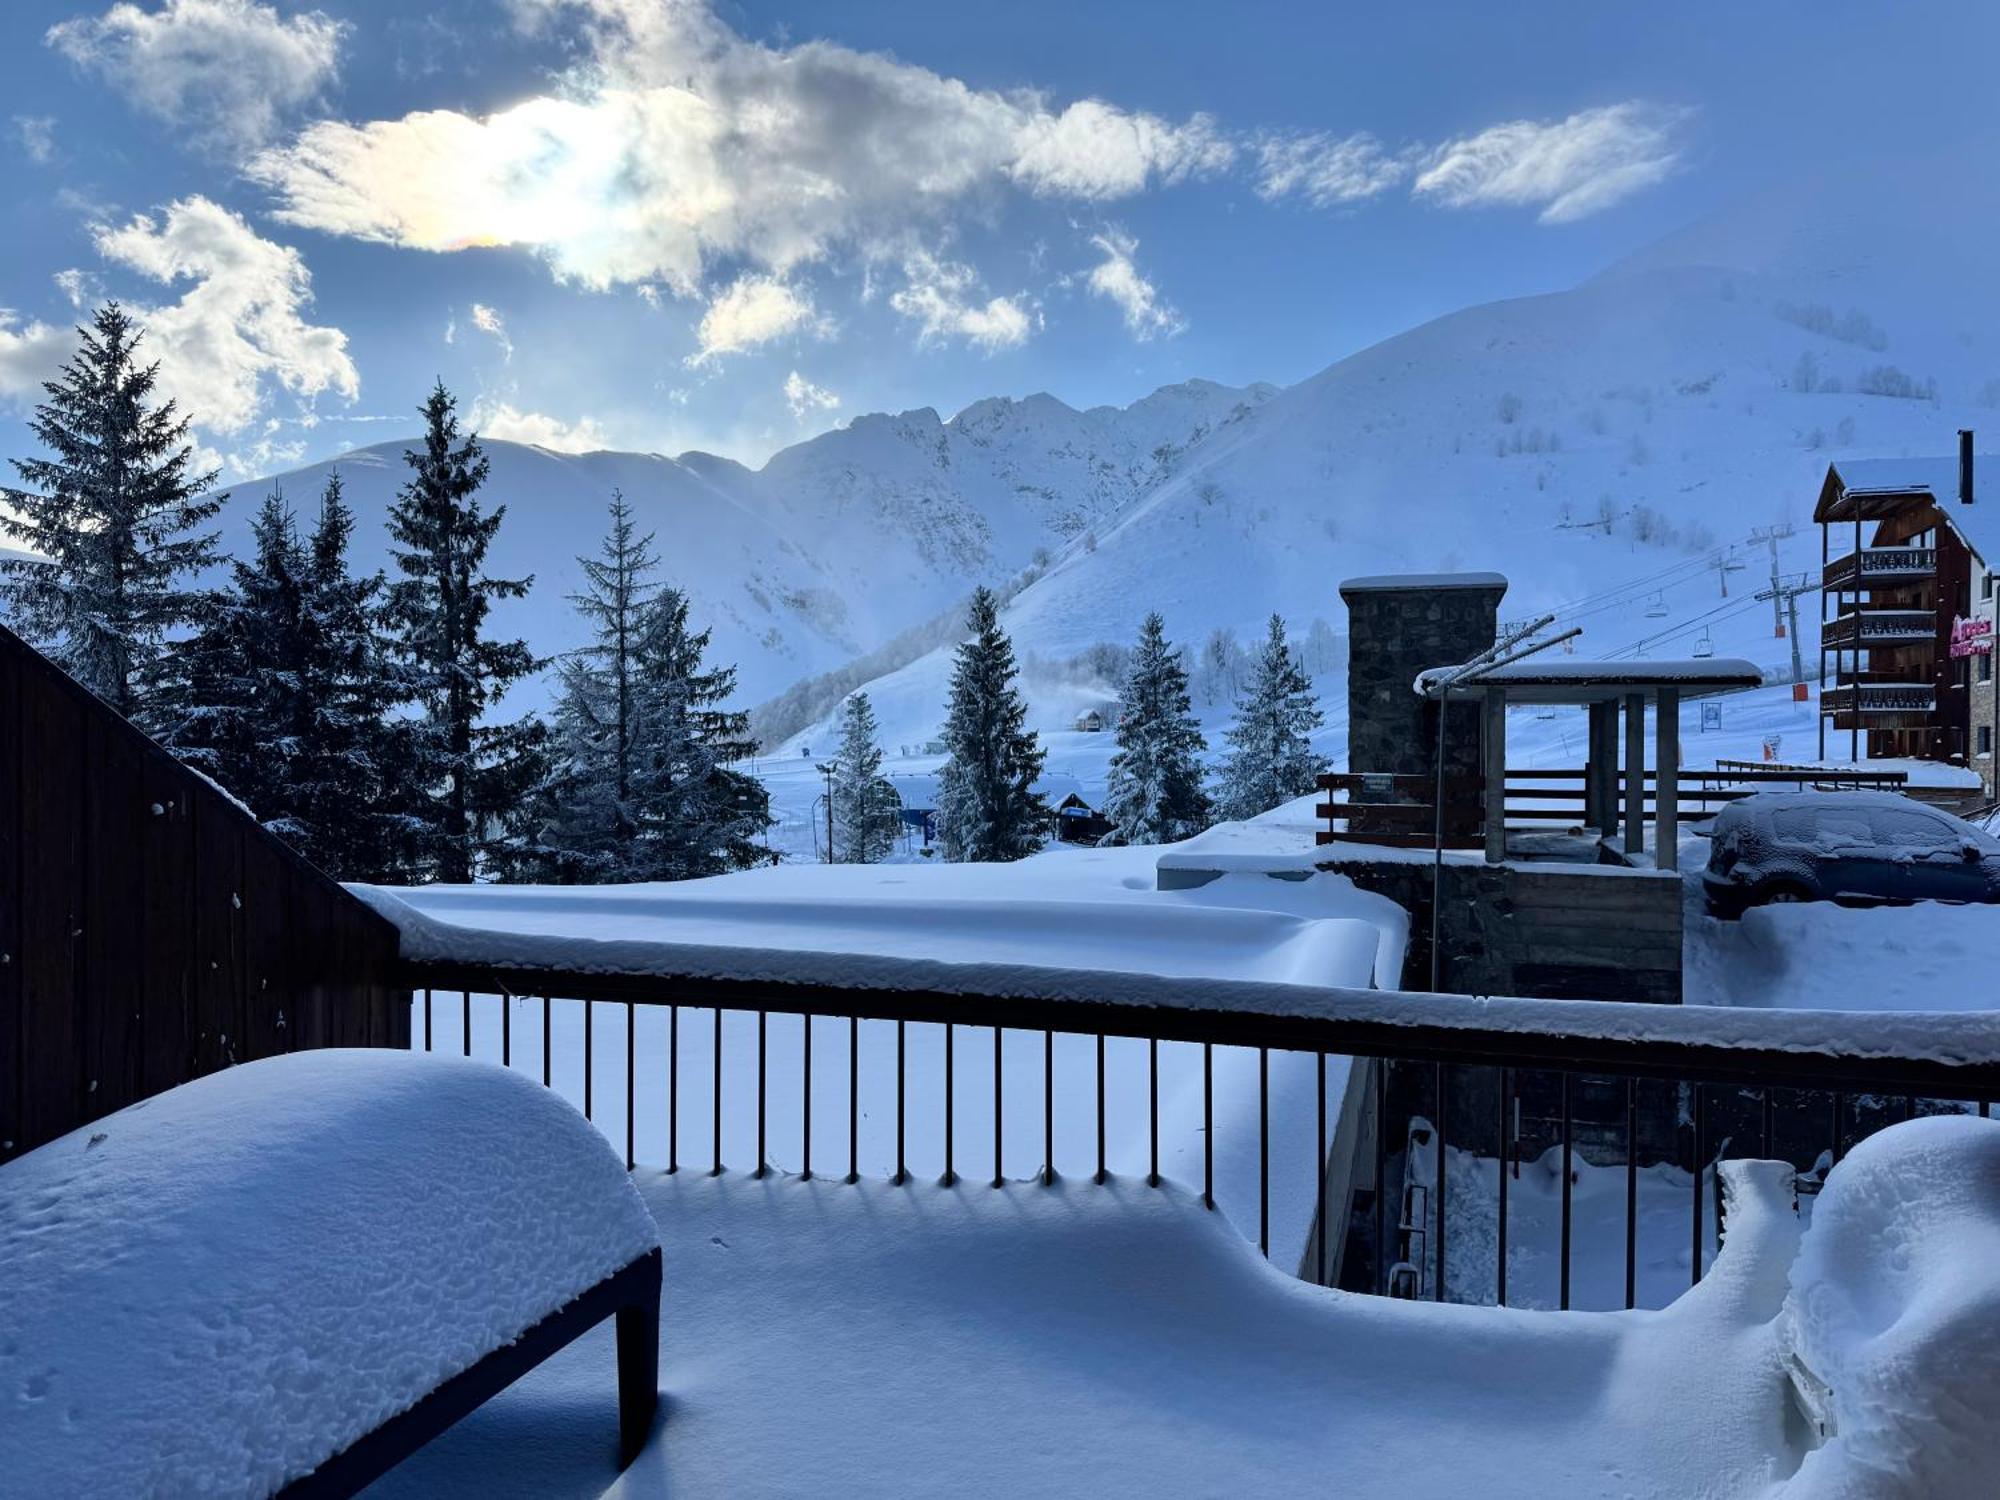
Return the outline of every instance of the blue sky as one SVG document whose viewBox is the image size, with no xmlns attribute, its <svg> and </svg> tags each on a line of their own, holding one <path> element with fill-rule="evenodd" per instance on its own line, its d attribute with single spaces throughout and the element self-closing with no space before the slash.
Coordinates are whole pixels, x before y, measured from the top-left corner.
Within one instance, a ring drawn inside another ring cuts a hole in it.
<svg viewBox="0 0 2000 1500">
<path fill-rule="evenodd" d="M 26 452 L 25 406 L 66 349 L 79 307 L 113 294 L 145 309 L 165 379 L 232 480 L 404 434 L 428 382 L 441 375 L 488 432 L 573 447 L 704 448 L 749 461 L 856 414 L 1047 390 L 1075 404 L 1127 401 L 1187 376 L 1289 383 L 1398 330 L 1473 302 L 1563 288 L 1708 211 L 1797 176 L 1984 133 L 2000 9 L 1989 5 L 1476 3 L 1349 6 L 1097 4 L 919 5 L 897 0 L 667 4 L 657 0 L 272 0 L 14 0 L 0 20 L 0 197 L 13 230 L 0 245 L 0 455 Z"/>
</svg>

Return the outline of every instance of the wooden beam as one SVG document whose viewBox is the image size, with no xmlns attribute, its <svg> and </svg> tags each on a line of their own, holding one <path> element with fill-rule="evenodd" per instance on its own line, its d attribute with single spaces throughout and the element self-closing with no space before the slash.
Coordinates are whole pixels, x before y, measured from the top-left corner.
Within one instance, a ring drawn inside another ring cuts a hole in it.
<svg viewBox="0 0 2000 1500">
<path fill-rule="evenodd" d="M 1625 763 L 1623 850 L 1629 855 L 1643 851 L 1644 821 L 1644 796 L 1645 700 L 1644 693 L 1626 694 L 1624 701 Z"/>
<path fill-rule="evenodd" d="M 1484 755 L 1484 856 L 1487 863 L 1498 864 L 1505 860 L 1505 807 L 1506 693 L 1504 688 L 1490 685 L 1482 690 L 1482 747 Z"/>
<path fill-rule="evenodd" d="M 1678 689 L 1664 686 L 1657 689 L 1655 822 L 1656 867 L 1665 870 L 1678 869 L 1679 778 Z"/>
</svg>

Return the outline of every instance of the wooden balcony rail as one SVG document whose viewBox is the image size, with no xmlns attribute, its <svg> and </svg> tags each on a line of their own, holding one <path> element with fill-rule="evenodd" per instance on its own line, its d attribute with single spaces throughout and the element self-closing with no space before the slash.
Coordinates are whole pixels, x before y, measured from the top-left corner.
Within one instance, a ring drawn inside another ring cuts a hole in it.
<svg viewBox="0 0 2000 1500">
<path fill-rule="evenodd" d="M 1823 586 L 1830 589 L 1868 586 L 1873 583 L 1929 577 L 1935 574 L 1937 565 L 1937 548 L 1909 546 L 1905 547 L 1869 547 L 1828 560 L 1823 569 Z"/>
<path fill-rule="evenodd" d="M 1822 643 L 1829 648 L 1865 648 L 1872 644 L 1920 643 L 1934 639 L 1937 631 L 1935 611 L 1926 610 L 1864 609 L 1844 612 L 1822 625 Z"/>
</svg>

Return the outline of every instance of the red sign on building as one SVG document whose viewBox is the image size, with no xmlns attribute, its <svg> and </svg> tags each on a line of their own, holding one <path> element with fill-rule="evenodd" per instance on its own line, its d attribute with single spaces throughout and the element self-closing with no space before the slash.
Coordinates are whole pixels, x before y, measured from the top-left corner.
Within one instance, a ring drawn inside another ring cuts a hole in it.
<svg viewBox="0 0 2000 1500">
<path fill-rule="evenodd" d="M 1953 658 L 1990 654 L 1993 648 L 1993 622 L 1989 619 L 1954 617 L 1948 654 Z"/>
</svg>

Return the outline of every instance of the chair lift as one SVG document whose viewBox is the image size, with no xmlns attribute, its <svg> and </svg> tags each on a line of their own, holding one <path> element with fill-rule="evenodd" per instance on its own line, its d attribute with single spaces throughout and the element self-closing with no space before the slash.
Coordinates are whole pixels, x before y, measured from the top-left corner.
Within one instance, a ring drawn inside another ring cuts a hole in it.
<svg viewBox="0 0 2000 1500">
<path fill-rule="evenodd" d="M 1663 591 L 1656 591 L 1646 609 L 1644 614 L 1648 618 L 1665 618 L 1670 612 L 1664 600 Z"/>
<path fill-rule="evenodd" d="M 1693 646 L 1692 655 L 1696 658 L 1711 658 L 1714 654 L 1714 646 L 1709 630 L 1705 628 Z"/>
</svg>

